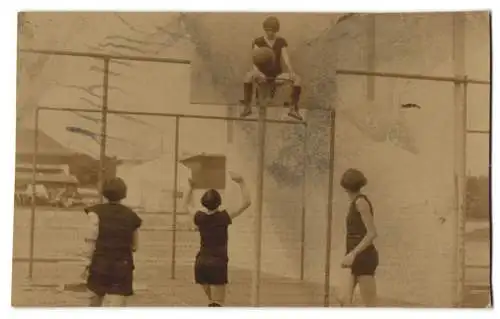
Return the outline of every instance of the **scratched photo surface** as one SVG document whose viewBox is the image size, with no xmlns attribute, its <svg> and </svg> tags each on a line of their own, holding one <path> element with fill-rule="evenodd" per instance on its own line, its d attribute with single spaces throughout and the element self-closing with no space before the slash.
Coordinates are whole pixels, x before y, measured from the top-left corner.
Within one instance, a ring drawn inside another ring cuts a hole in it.
<svg viewBox="0 0 500 319">
<path fill-rule="evenodd" d="M 490 146 L 490 17 L 488 11 L 448 13 L 204 13 L 22 12 L 18 19 L 17 117 L 12 305 L 16 307 L 54 307 L 115 305 L 176 307 L 247 306 L 324 307 L 396 307 L 483 308 L 491 306 L 489 160 Z M 100 272 L 96 256 L 114 254 L 120 245 L 133 257 L 133 278 L 123 279 L 112 265 Z M 110 212 L 104 192 L 106 183 L 119 177 L 128 186 L 120 211 Z M 136 250 L 127 231 L 136 216 L 141 220 Z M 113 305 L 113 297 L 129 293 L 109 291 L 121 285 L 134 293 Z M 89 241 L 91 216 L 98 216 L 97 236 Z M 216 210 L 207 208 L 207 197 L 213 202 L 219 193 L 222 203 Z"/>
</svg>

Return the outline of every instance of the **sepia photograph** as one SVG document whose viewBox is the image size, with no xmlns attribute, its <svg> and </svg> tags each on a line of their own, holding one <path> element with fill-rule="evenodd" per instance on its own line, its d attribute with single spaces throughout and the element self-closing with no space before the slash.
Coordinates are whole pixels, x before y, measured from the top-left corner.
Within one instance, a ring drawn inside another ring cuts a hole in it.
<svg viewBox="0 0 500 319">
<path fill-rule="evenodd" d="M 13 307 L 312 307 L 351 308 L 492 308 L 491 149 L 491 11 L 389 12 L 211 12 L 23 11 L 18 13 L 15 179 L 11 303 Z"/>
</svg>

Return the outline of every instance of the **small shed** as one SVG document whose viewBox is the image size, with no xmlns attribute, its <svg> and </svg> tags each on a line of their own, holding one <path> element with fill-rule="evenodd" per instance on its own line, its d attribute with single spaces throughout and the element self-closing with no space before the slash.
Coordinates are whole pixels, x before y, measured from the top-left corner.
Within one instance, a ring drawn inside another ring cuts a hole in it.
<svg viewBox="0 0 500 319">
<path fill-rule="evenodd" d="M 186 157 L 180 160 L 180 163 L 189 169 L 191 173 L 191 177 L 195 185 L 195 189 L 214 189 L 223 190 L 226 186 L 226 156 L 222 154 L 210 154 L 203 153 Z"/>
</svg>

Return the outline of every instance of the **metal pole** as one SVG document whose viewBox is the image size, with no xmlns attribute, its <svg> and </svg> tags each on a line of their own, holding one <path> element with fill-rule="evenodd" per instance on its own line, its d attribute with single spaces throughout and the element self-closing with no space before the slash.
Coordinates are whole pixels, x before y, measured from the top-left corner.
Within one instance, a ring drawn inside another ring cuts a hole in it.
<svg viewBox="0 0 500 319">
<path fill-rule="evenodd" d="M 308 131 L 306 126 L 304 129 L 303 154 L 303 170 L 302 174 L 303 178 L 302 187 L 302 200 L 301 223 L 301 235 L 300 258 L 300 280 L 304 280 L 305 266 L 305 249 L 306 231 L 306 227 L 305 222 L 306 224 L 307 190 L 307 170 L 308 160 L 307 151 L 307 147 Z"/>
<path fill-rule="evenodd" d="M 190 104 L 193 105 L 200 105 L 217 106 L 230 107 L 236 110 L 242 104 L 238 103 L 223 103 L 216 101 L 211 102 L 191 101 Z M 329 108 L 321 107 L 313 105 L 309 105 L 308 107 L 302 107 L 303 110 L 329 110 Z M 269 104 L 267 107 L 268 109 L 271 108 L 283 109 L 283 104 L 275 103 L 277 104 Z"/>
<path fill-rule="evenodd" d="M 258 135 L 258 148 L 257 171 L 256 194 L 256 210 L 254 218 L 254 264 L 252 276 L 251 301 L 253 307 L 259 306 L 260 302 L 260 282 L 261 270 L 262 240 L 262 222 L 263 198 L 264 176 L 263 172 L 264 170 L 264 155 L 266 132 L 266 121 L 265 121 L 267 110 L 266 106 L 267 106 L 268 99 L 263 99 L 262 96 L 263 92 L 259 92 L 259 100 Z"/>
<path fill-rule="evenodd" d="M 453 56 L 455 77 L 463 77 L 463 81 L 454 85 L 455 127 L 455 167 L 454 172 L 456 184 L 455 186 L 456 216 L 455 234 L 454 239 L 455 243 L 455 261 L 453 265 L 456 269 L 455 287 L 453 293 L 453 305 L 456 307 L 461 307 L 463 300 L 464 278 L 465 271 L 464 266 L 465 257 L 464 250 L 465 218 L 465 193 L 466 167 L 465 163 L 466 157 L 466 117 L 467 117 L 464 98 L 466 97 L 465 88 L 465 54 L 465 15 L 459 12 L 453 14 Z"/>
<path fill-rule="evenodd" d="M 178 189 L 177 182 L 178 184 L 178 179 L 179 143 L 180 119 L 179 117 L 175 117 L 175 130 L 174 153 L 174 166 L 173 189 L 173 200 L 172 223 L 172 227 L 171 260 L 171 279 L 175 279 L 176 261 L 176 235 L 177 213 L 177 195 Z"/>
<path fill-rule="evenodd" d="M 461 197 L 462 205 L 463 205 L 461 219 L 459 225 L 460 242 L 459 243 L 459 253 L 461 269 L 460 274 L 460 285 L 462 292 L 460 293 L 462 305 L 464 300 L 465 280 L 466 257 L 465 244 L 466 227 L 467 205 L 467 135 L 468 137 L 467 128 L 468 116 L 467 112 L 468 108 L 468 82 L 462 83 L 463 89 L 463 95 L 462 110 L 463 114 L 462 123 L 463 132 L 462 143 L 463 169 L 462 193 Z M 467 80 L 468 76 L 464 76 L 464 79 Z"/>
<path fill-rule="evenodd" d="M 461 77 L 439 76 L 431 76 L 416 74 L 409 74 L 389 72 L 373 72 L 361 70 L 338 69 L 335 71 L 337 75 L 348 75 L 371 76 L 378 77 L 397 78 L 404 79 L 425 80 L 441 82 L 454 82 L 463 83 L 465 78 Z M 472 79 L 469 78 L 467 81 L 471 84 L 477 84 L 490 85 L 491 81 Z"/>
<path fill-rule="evenodd" d="M 101 111 L 101 132 L 100 151 L 99 174 L 98 178 L 99 182 L 98 188 L 99 190 L 101 204 L 103 202 L 103 198 L 102 194 L 105 177 L 106 161 L 106 154 L 107 132 L 107 126 L 108 104 L 108 97 L 109 75 L 109 64 L 110 62 L 109 58 L 105 58 L 104 61 L 103 91 L 103 95 Z"/>
<path fill-rule="evenodd" d="M 376 44 L 375 40 L 376 32 L 376 14 L 372 14 L 368 16 L 367 23 L 367 47 L 368 47 L 366 51 L 367 55 L 367 67 L 368 71 L 373 72 L 375 71 L 375 66 L 376 56 L 375 58 L 376 50 Z M 375 77 L 371 76 L 367 76 L 367 96 L 370 101 L 373 101 L 375 97 Z"/>
<path fill-rule="evenodd" d="M 34 147 L 32 158 L 32 173 L 31 206 L 30 222 L 29 253 L 29 262 L 28 277 L 30 280 L 33 278 L 34 258 L 35 234 L 36 200 L 36 189 L 37 161 L 38 145 L 39 123 L 39 111 L 37 108 L 35 111 L 34 139 L 33 143 Z"/>
<path fill-rule="evenodd" d="M 326 237 L 325 266 L 324 273 L 325 271 L 324 286 L 324 307 L 330 307 L 330 266 L 331 262 L 332 232 L 333 206 L 333 191 L 334 173 L 335 133 L 335 118 L 336 114 L 335 110 L 331 110 L 330 119 L 330 142 L 329 159 L 328 182 L 328 190 L 327 221 Z"/>
<path fill-rule="evenodd" d="M 154 112 L 126 111 L 108 109 L 107 114 L 122 114 L 144 116 L 150 116 L 173 117 L 196 119 L 217 120 L 230 120 L 248 122 L 258 122 L 258 119 L 250 118 L 231 117 L 223 116 L 192 115 L 176 113 Z M 100 113 L 101 110 L 90 109 L 58 107 L 40 106 L 39 109 L 54 111 L 67 111 L 71 112 L 94 113 Z M 265 119 L 266 124 L 267 123 L 292 124 L 297 125 L 302 125 L 307 126 L 307 123 L 303 121 L 291 120 L 283 120 Z"/>
<path fill-rule="evenodd" d="M 183 59 L 167 58 L 155 57 L 137 56 L 115 55 L 105 54 L 101 53 L 83 52 L 72 51 L 56 50 L 49 50 L 27 49 L 20 49 L 21 52 L 26 53 L 31 53 L 52 55 L 67 56 L 94 58 L 106 60 L 126 60 L 131 61 L 154 62 L 166 63 L 181 64 L 189 64 L 192 63 L 188 60 Z"/>
<path fill-rule="evenodd" d="M 232 144 L 233 143 L 234 131 L 234 126 L 235 124 L 233 120 L 228 120 L 226 125 L 227 133 L 226 131 L 227 137 L 227 142 L 228 144 Z M 234 113 L 236 113 L 236 108 L 235 108 L 231 106 L 227 106 L 227 116 L 230 117 L 234 117 Z"/>
<path fill-rule="evenodd" d="M 26 53 L 32 53 L 54 55 L 74 56 L 81 57 L 105 59 L 137 61 L 150 62 L 156 62 L 180 64 L 188 64 L 192 63 L 188 60 L 169 58 L 148 57 L 138 56 L 113 55 L 98 53 L 69 51 L 51 50 L 20 49 L 21 52 Z M 381 77 L 403 78 L 405 79 L 428 80 L 451 82 L 457 81 L 462 82 L 464 78 L 456 78 L 444 76 L 429 76 L 414 74 L 408 74 L 388 72 L 372 72 L 361 70 L 356 70 L 336 69 L 337 74 L 370 76 Z M 489 85 L 491 81 L 472 79 L 468 79 L 469 83 L 478 84 L 485 84 Z M 193 103 L 196 104 L 206 104 L 204 103 Z M 214 105 L 218 103 L 208 103 Z M 313 110 L 317 108 L 309 108 Z"/>
<path fill-rule="evenodd" d="M 474 134 L 484 134 L 489 135 L 490 133 L 490 131 L 488 130 L 483 130 L 473 129 L 469 129 L 468 128 L 467 133 Z"/>
</svg>

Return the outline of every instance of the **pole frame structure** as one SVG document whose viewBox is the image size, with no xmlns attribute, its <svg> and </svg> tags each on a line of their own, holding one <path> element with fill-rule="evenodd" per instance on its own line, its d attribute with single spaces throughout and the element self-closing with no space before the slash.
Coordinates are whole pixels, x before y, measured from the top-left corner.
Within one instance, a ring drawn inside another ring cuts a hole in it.
<svg viewBox="0 0 500 319">
<path fill-rule="evenodd" d="M 100 149 L 100 156 L 98 178 L 98 182 L 99 198 L 102 204 L 104 200 L 103 195 L 103 189 L 106 176 L 106 166 L 107 162 L 106 157 L 107 133 L 108 98 L 109 80 L 109 74 L 110 58 L 104 58 L 103 91 L 101 114 L 101 126 Z"/>
<path fill-rule="evenodd" d="M 367 67 L 368 71 L 374 72 L 376 68 L 376 14 L 370 14 L 366 22 L 367 31 L 367 47 L 366 51 Z M 375 98 L 375 91 L 376 93 L 375 84 L 375 78 L 372 76 L 367 76 L 367 96 L 368 100 L 373 101 Z"/>
<path fill-rule="evenodd" d="M 334 108 L 330 112 L 330 139 L 329 156 L 328 179 L 328 192 L 327 213 L 326 220 L 327 218 L 326 239 L 325 251 L 324 286 L 324 307 L 330 307 L 330 283 L 331 261 L 332 235 L 333 206 L 333 186 L 334 182 L 335 144 L 335 128 L 336 112 Z"/>
<path fill-rule="evenodd" d="M 306 230 L 307 192 L 307 178 L 308 156 L 308 146 L 307 142 L 308 138 L 308 130 L 307 125 L 304 130 L 303 155 L 303 159 L 302 176 L 303 180 L 302 185 L 302 198 L 301 221 L 301 231 L 300 254 L 300 266 L 299 279 L 303 282 L 305 275 L 305 259 L 306 237 Z"/>
<path fill-rule="evenodd" d="M 178 190 L 178 182 L 179 148 L 180 122 L 180 118 L 175 116 L 175 126 L 174 149 L 174 168 L 173 175 L 174 173 L 173 182 L 173 192 L 172 197 L 173 201 L 172 222 L 172 226 L 171 259 L 171 279 L 175 279 L 176 269 L 176 255 L 177 223 L 177 206 L 178 200 L 177 196 Z"/>
<path fill-rule="evenodd" d="M 325 307 L 329 307 L 329 303 L 331 256 L 331 239 L 333 200 L 333 180 L 334 149 L 335 125 L 335 112 L 329 108 L 315 107 L 311 107 L 306 110 L 327 110 L 331 112 L 330 143 L 329 183 L 327 213 L 327 252 L 325 264 L 325 280 L 324 303 Z M 491 85 L 490 81 L 466 78 L 466 76 L 456 76 L 452 77 L 446 76 L 428 76 L 416 74 L 411 74 L 367 71 L 363 70 L 353 70 L 339 69 L 335 71 L 337 75 L 345 75 L 408 79 L 429 81 L 450 82 L 457 84 L 476 84 Z M 107 109 L 106 114 L 119 114 L 172 117 L 177 119 L 186 118 L 235 121 L 250 122 L 260 122 L 260 126 L 266 123 L 298 124 L 308 125 L 304 122 L 275 120 L 271 119 L 263 119 L 259 115 L 259 119 L 234 117 L 228 116 L 214 116 L 192 115 L 170 113 L 127 111 L 112 110 Z M 132 60 L 138 61 L 172 63 L 191 64 L 188 60 L 160 58 L 136 57 L 77 52 L 23 49 L 20 52 L 30 53 L 74 56 L 103 59 Z M 45 107 L 41 106 L 36 109 L 35 142 L 33 160 L 33 184 L 36 184 L 36 168 L 38 147 L 37 143 L 38 137 L 38 129 L 39 111 L 43 110 L 98 113 L 103 110 L 95 110 L 72 108 L 63 108 Z M 32 278 L 33 269 L 34 241 L 34 229 L 36 204 L 33 199 L 31 208 L 30 241 L 30 256 L 29 260 L 30 266 L 30 278 Z M 467 130 L 471 133 L 483 133 L 487 134 L 489 132 L 476 130 Z M 32 195 L 36 196 L 36 191 L 32 190 Z M 259 299 L 257 296 L 252 299 Z M 102 135 L 106 137 L 106 132 Z M 204 103 L 194 103 L 197 104 L 206 104 Z M 172 266 L 176 265 L 173 261 Z"/>
<path fill-rule="evenodd" d="M 34 267 L 33 261 L 34 257 L 35 241 L 36 205 L 36 191 L 37 159 L 38 149 L 39 117 L 40 113 L 38 107 L 35 111 L 34 136 L 34 152 L 32 158 L 32 166 L 33 164 L 32 173 L 32 185 L 31 204 L 30 223 L 29 244 L 30 242 L 29 251 L 29 256 L 28 277 L 31 281 L 33 277 Z"/>
<path fill-rule="evenodd" d="M 465 167 L 466 155 L 466 136 L 468 133 L 483 134 L 489 134 L 490 132 L 486 130 L 471 130 L 467 129 L 467 100 L 468 96 L 467 91 L 468 84 L 492 85 L 490 81 L 469 78 L 465 73 L 464 66 L 458 65 L 464 62 L 464 56 L 460 56 L 465 48 L 458 47 L 465 44 L 463 39 L 459 40 L 460 34 L 454 34 L 454 62 L 455 76 L 430 76 L 415 74 L 408 74 L 384 72 L 339 69 L 335 72 L 339 75 L 366 76 L 406 79 L 426 81 L 432 81 L 453 83 L 455 92 L 454 97 L 456 125 L 455 130 L 455 166 L 454 171 L 455 193 L 456 224 L 455 231 L 455 245 L 454 258 L 457 268 L 453 269 L 455 276 L 455 284 L 452 292 L 453 306 L 460 307 L 463 301 L 463 293 L 465 281 L 464 275 L 465 261 L 465 244 L 464 240 L 465 226 L 465 187 L 466 171 Z M 330 253 L 327 249 L 327 258 L 325 270 L 325 307 L 328 300 L 326 287 L 329 286 Z M 329 244 L 331 237 L 326 239 Z"/>
<path fill-rule="evenodd" d="M 465 243 L 464 239 L 465 231 L 465 217 L 466 213 L 465 209 L 466 197 L 466 146 L 467 124 L 467 112 L 466 108 L 467 100 L 467 77 L 465 73 L 465 14 L 461 12 L 457 12 L 452 15 L 453 25 L 453 62 L 454 76 L 458 78 L 462 78 L 463 82 L 455 82 L 454 84 L 455 144 L 454 164 L 456 215 L 455 220 L 454 253 L 455 277 L 453 291 L 453 306 L 459 308 L 463 303 L 465 279 Z"/>
<path fill-rule="evenodd" d="M 225 120 L 248 122 L 257 122 L 259 119 L 220 116 L 192 115 L 173 113 L 113 110 L 108 108 L 106 114 L 121 114 L 143 116 L 156 116 L 176 119 L 175 129 L 176 133 L 175 141 L 175 152 L 174 157 L 175 159 L 173 191 L 174 205 L 172 215 L 172 236 L 171 240 L 172 244 L 171 278 L 175 280 L 176 252 L 176 233 L 177 203 L 178 161 L 179 135 L 180 119 L 187 119 Z M 34 137 L 35 139 L 34 145 L 33 166 L 33 184 L 36 180 L 36 160 L 38 152 L 38 146 L 39 120 L 40 112 L 44 111 L 63 112 L 100 113 L 101 110 L 77 108 L 64 108 L 44 106 L 38 106 L 36 109 Z M 35 242 L 34 244 L 36 203 L 33 201 L 31 207 L 30 234 L 30 257 L 28 258 L 29 268 L 29 279 L 33 279 L 34 253 Z M 275 123 L 306 126 L 305 122 L 268 119 L 262 119 L 266 123 Z M 25 261 L 24 258 L 17 258 L 17 261 Z M 55 263 L 59 259 L 51 259 Z M 34 197 L 36 191 L 32 191 Z M 66 262 L 66 259 L 61 260 Z"/>
<path fill-rule="evenodd" d="M 103 60 L 104 64 L 102 105 L 101 110 L 97 110 L 101 115 L 100 157 L 99 170 L 98 174 L 99 176 L 98 187 L 100 195 L 100 200 L 102 203 L 102 188 L 105 176 L 107 127 L 109 81 L 109 65 L 112 60 L 125 60 L 132 61 L 153 62 L 183 64 L 190 64 L 190 60 L 180 59 L 166 58 L 139 56 L 132 56 L 105 54 L 101 53 L 83 52 L 55 50 L 21 49 L 18 52 L 25 53 L 64 56 L 68 56 L 84 58 L 91 58 Z M 33 184 L 30 223 L 30 237 L 29 258 L 28 277 L 31 281 L 33 277 L 34 265 L 33 261 L 34 257 L 35 240 L 34 242 L 35 232 L 36 193 L 35 187 L 36 183 L 36 173 L 38 146 L 38 133 L 39 111 L 43 108 L 37 108 L 35 115 L 35 121 L 33 166 L 32 186 Z"/>
<path fill-rule="evenodd" d="M 261 85 L 257 85 L 258 97 L 257 106 L 258 104 L 258 130 L 257 134 L 258 143 L 257 166 L 256 195 L 256 210 L 254 216 L 254 264 L 252 270 L 251 293 L 251 306 L 256 307 L 260 305 L 260 286 L 261 268 L 262 246 L 262 226 L 263 204 L 264 171 L 265 159 L 265 149 L 267 124 L 265 120 L 267 116 L 267 107 L 270 103 L 270 90 L 269 86 Z"/>
</svg>

